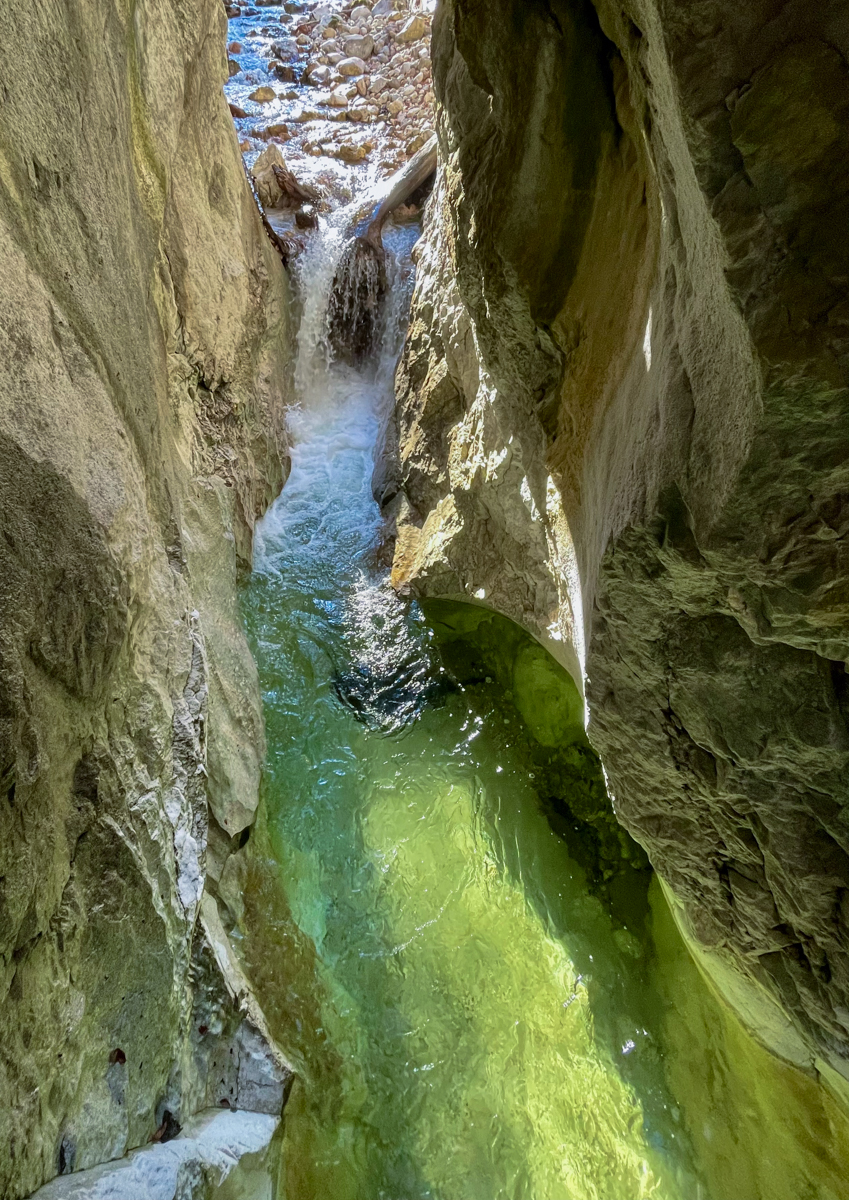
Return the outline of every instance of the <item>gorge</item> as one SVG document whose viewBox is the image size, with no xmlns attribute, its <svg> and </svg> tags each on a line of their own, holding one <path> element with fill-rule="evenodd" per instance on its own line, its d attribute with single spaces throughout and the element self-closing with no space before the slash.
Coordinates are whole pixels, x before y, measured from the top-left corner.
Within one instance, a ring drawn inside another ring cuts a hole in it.
<svg viewBox="0 0 849 1200">
<path fill-rule="evenodd" d="M 849 1085 L 847 571 L 849 400 L 847 366 L 849 19 L 839 1 L 440 0 L 433 11 L 400 1 L 227 5 L 215 0 L 0 2 L 2 597 L 0 601 L 0 1196 L 388 1200 L 841 1200 L 849 1191 Z M 352 227 L 436 132 L 437 171 L 385 224 L 386 289 L 370 354 L 346 363 L 325 316 Z"/>
</svg>

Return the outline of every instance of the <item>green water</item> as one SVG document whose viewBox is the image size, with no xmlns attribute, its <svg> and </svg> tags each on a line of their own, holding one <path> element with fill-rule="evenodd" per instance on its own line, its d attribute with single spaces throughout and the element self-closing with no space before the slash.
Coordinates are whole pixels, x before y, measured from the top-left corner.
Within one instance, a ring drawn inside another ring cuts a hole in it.
<svg viewBox="0 0 849 1200">
<path fill-rule="evenodd" d="M 681 1158 L 671 1137 L 665 1156 L 660 1132 L 653 1137 L 637 1092 L 627 1081 L 636 1056 L 657 1054 L 646 1024 L 641 941 L 611 920 L 564 843 L 552 830 L 512 740 L 526 741 L 520 719 L 496 685 L 483 682 L 430 707 L 402 736 L 371 735 L 342 708 L 326 685 L 294 706 L 269 705 L 269 737 L 275 749 L 268 796 L 276 848 L 294 920 L 316 946 L 316 1017 L 339 1063 L 332 1096 L 301 1097 L 287 1120 L 292 1130 L 290 1155 L 314 1165 L 289 1197 L 520 1198 L 679 1196 L 672 1180 Z M 618 1046 L 595 1036 L 600 1008 L 606 1034 L 615 1028 Z M 297 1039 L 309 1065 L 308 1039 Z"/>
<path fill-rule="evenodd" d="M 276 977 L 286 1046 L 304 1075 L 286 1113 L 287 1200 L 327 1197 L 333 1200 L 465 1200 L 678 1197 L 690 1168 L 660 1084 L 644 967 L 645 872 L 633 872 L 630 930 L 627 884 L 614 921 L 606 905 L 620 852 L 593 833 L 580 865 L 554 827 L 570 825 L 570 808 L 546 809 L 537 782 L 574 779 L 576 800 L 603 794 L 596 763 L 585 747 L 560 752 L 552 741 L 581 739 L 578 693 L 559 666 L 542 673 L 538 708 L 547 747 L 534 736 L 534 672 L 510 670 L 540 649 L 519 633 L 479 679 L 466 642 L 437 653 L 426 618 L 394 597 L 377 562 L 381 522 L 370 492 L 374 442 L 386 395 L 386 377 L 370 381 L 341 369 L 312 375 L 302 411 L 293 419 L 293 470 L 283 494 L 261 527 L 245 611 L 264 689 L 269 750 L 265 798 L 274 864 L 285 893 L 285 910 L 269 940 L 297 948 Z"/>
<path fill-rule="evenodd" d="M 766 1200 L 788 1195 L 758 1164 L 753 1135 L 765 1113 L 799 1180 L 812 1178 L 798 1130 L 781 1133 L 782 1087 L 757 1058 L 766 1103 L 727 1055 L 750 1045 L 742 1031 L 729 1032 L 663 911 L 661 944 L 653 941 L 646 862 L 611 818 L 597 764 L 583 739 L 578 695 L 565 673 L 527 635 L 477 609 L 436 605 L 425 614 L 391 594 L 381 562 L 381 523 L 370 489 L 375 439 L 391 392 L 391 353 L 373 378 L 301 364 L 302 409 L 292 419 L 293 473 L 257 537 L 255 571 L 243 597 L 247 626 L 260 669 L 269 745 L 264 797 L 267 832 L 252 836 L 243 953 L 275 1031 L 300 1074 L 286 1113 L 282 1195 L 288 1200 Z M 739 1191 L 740 1165 L 754 1163 Z"/>
</svg>

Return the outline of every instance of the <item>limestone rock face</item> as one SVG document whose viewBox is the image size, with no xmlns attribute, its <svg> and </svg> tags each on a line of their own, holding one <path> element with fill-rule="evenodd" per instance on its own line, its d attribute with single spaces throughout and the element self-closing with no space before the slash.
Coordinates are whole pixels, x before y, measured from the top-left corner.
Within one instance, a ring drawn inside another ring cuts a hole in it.
<svg viewBox="0 0 849 1200">
<path fill-rule="evenodd" d="M 256 809 L 263 729 L 255 671 L 238 619 L 235 591 L 236 562 L 249 560 L 253 524 L 282 484 L 285 466 L 282 417 L 290 352 L 287 282 L 254 208 L 221 86 L 227 76 L 225 15 L 219 0 L 143 0 L 129 9 L 96 0 L 70 0 L 61 6 L 0 6 L 0 54 L 15 66 L 0 90 L 0 523 L 0 1195 L 15 1200 L 59 1173 L 88 1168 L 146 1143 L 169 1111 L 181 1122 L 202 1104 L 191 1047 L 193 943 L 201 936 L 199 905 Z M 239 1013 L 241 1001 L 231 994 L 221 1002 Z"/>
<path fill-rule="evenodd" d="M 433 61 L 442 165 L 422 244 L 410 333 L 397 380 L 397 408 L 375 481 L 397 525 L 394 583 L 422 595 L 476 599 L 521 621 L 586 683 L 592 739 L 603 757 L 620 819 L 650 853 L 701 963 L 759 1036 L 779 1053 L 844 1090 L 849 1071 L 849 706 L 845 666 L 849 651 L 849 412 L 846 280 L 849 275 L 849 82 L 844 5 L 837 3 L 662 3 L 658 0 L 500 0 L 483 8 L 465 0 L 445 0 L 434 20 Z"/>
</svg>

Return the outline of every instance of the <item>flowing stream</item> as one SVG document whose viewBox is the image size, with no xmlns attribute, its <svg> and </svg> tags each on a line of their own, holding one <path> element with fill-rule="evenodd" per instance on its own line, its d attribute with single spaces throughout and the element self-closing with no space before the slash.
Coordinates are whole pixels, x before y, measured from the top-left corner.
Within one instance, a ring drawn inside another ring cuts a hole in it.
<svg viewBox="0 0 849 1200">
<path fill-rule="evenodd" d="M 714 1182 L 752 1154 L 743 1144 L 763 1119 L 763 1106 L 722 1113 L 728 1041 L 709 999 L 699 999 L 707 1030 L 691 1056 L 664 964 L 670 963 L 693 1005 L 704 990 L 673 930 L 645 865 L 603 822 L 585 825 L 573 815 L 599 793 L 593 755 L 576 734 L 560 745 L 550 729 L 552 714 L 567 713 L 572 684 L 529 637 L 476 609 L 421 609 L 396 597 L 389 587 L 380 514 L 370 492 L 375 446 L 392 398 L 392 379 L 412 284 L 413 226 L 387 230 L 394 279 L 381 352 L 363 373 L 327 361 L 322 349 L 323 310 L 342 243 L 339 222 L 330 218 L 300 263 L 302 308 L 291 477 L 257 532 L 254 573 L 243 594 L 247 625 L 260 668 L 269 743 L 264 800 L 268 836 L 247 893 L 251 914 L 244 952 L 279 1037 L 301 1073 L 286 1113 L 283 1194 L 287 1200 L 742 1200 L 786 1194 L 754 1182 L 738 1193 Z M 533 708 L 541 685 L 550 702 L 544 713 Z M 722 1164 L 707 1160 L 722 1145 Z"/>
</svg>

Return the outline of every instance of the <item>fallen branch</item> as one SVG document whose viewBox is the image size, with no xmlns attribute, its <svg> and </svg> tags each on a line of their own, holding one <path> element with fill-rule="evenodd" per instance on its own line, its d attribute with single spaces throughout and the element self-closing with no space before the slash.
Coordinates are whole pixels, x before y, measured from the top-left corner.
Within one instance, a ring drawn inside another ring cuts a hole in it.
<svg viewBox="0 0 849 1200">
<path fill-rule="evenodd" d="M 293 253 L 293 246 L 283 237 L 274 230 L 269 221 L 257 194 L 254 182 L 246 165 L 242 159 L 245 173 L 255 203 L 260 216 L 262 225 L 269 239 L 279 254 L 284 266 L 288 266 Z"/>
<path fill-rule="evenodd" d="M 371 215 L 364 237 L 374 245 L 380 240 L 383 225 L 391 212 L 405 202 L 435 172 L 437 160 L 437 140 L 435 134 L 414 156 L 408 163 L 395 174 L 390 190 Z"/>
<path fill-rule="evenodd" d="M 317 190 L 309 185 L 300 183 L 288 167 L 272 164 L 271 168 L 278 185 L 293 207 L 297 207 L 304 203 L 316 203 L 319 199 L 319 194 Z"/>
</svg>

